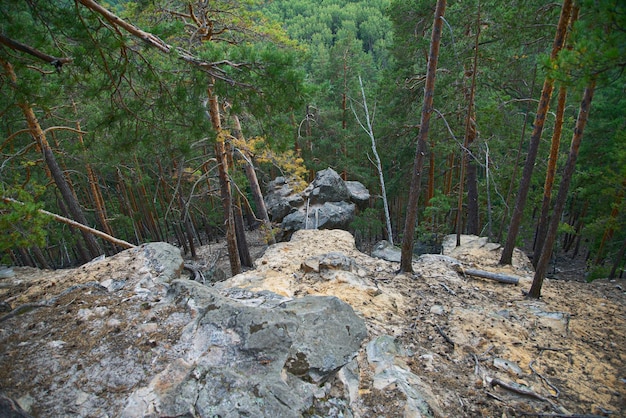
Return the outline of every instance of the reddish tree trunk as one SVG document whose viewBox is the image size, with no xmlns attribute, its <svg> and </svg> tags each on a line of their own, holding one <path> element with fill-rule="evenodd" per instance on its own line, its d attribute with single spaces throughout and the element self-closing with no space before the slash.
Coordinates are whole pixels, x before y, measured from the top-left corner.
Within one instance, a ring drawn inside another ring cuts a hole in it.
<svg viewBox="0 0 626 418">
<path fill-rule="evenodd" d="M 433 110 L 432 108 L 436 73 L 441 35 L 446 4 L 446 0 L 438 0 L 434 16 L 434 21 L 431 39 L 423 104 L 419 131 L 409 194 L 401 254 L 401 263 L 400 270 L 404 272 L 413 272 L 412 261 L 414 241 L 414 232 L 417 219 L 417 205 L 421 187 L 421 176 L 424 163 L 424 159 L 428 146 L 427 140 L 428 136 L 430 118 Z"/>
<path fill-rule="evenodd" d="M 533 170 L 538 152 L 541 137 L 553 90 L 554 80 L 548 77 L 546 77 L 536 115 L 528 152 L 521 179 L 516 202 L 510 224 L 506 242 L 500 260 L 500 264 L 511 264 L 513 251 L 521 223 L 529 189 Z M 554 41 L 551 55 L 551 59 L 554 60 L 564 44 L 566 36 L 568 24 L 572 8 L 572 0 L 564 0 Z"/>
<path fill-rule="evenodd" d="M 595 80 L 594 79 L 585 90 L 583 98 L 581 103 L 568 157 L 554 207 L 542 252 L 538 263 L 532 285 L 528 296 L 532 298 L 539 298 L 544 278 L 547 271 L 552 251 L 553 245 L 556 239 L 560 218 L 563 212 L 565 205 L 570 183 L 573 176 L 579 149 L 581 143 L 591 104 L 595 87 Z"/>
</svg>

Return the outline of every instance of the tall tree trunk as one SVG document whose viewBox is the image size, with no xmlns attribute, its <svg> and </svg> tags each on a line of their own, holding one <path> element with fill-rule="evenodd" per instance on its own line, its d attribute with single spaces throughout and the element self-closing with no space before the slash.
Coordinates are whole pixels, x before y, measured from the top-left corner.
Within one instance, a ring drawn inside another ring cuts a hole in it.
<svg viewBox="0 0 626 418">
<path fill-rule="evenodd" d="M 554 207 L 542 252 L 538 263 L 532 285 L 528 296 L 532 298 L 539 298 L 544 278 L 548 268 L 554 242 L 555 242 L 560 219 L 564 209 L 571 180 L 573 176 L 579 149 L 588 117 L 595 87 L 595 78 L 585 90 L 580 107 L 576 124 L 568 157 Z"/>
<path fill-rule="evenodd" d="M 240 261 L 235 228 L 235 224 L 232 207 L 232 196 L 230 182 L 228 174 L 228 164 L 226 152 L 224 133 L 222 131 L 219 109 L 218 97 L 213 92 L 210 86 L 207 91 L 209 100 L 208 99 L 210 120 L 217 135 L 214 147 L 215 155 L 217 160 L 222 204 L 224 215 L 224 224 L 226 231 L 226 238 L 231 271 L 232 276 L 241 273 L 241 265 Z"/>
<path fill-rule="evenodd" d="M 245 228 L 243 214 L 241 207 L 241 198 L 238 193 L 236 199 L 236 203 L 233 207 L 235 224 L 235 229 L 237 240 L 239 258 L 242 266 L 250 268 L 254 267 L 253 262 L 245 234 Z"/>
<path fill-rule="evenodd" d="M 476 138 L 476 123 L 474 107 L 474 103 L 476 84 L 479 39 L 480 35 L 480 7 L 477 12 L 476 36 L 475 36 L 473 68 L 471 72 L 471 77 L 470 90 L 467 96 L 468 104 L 468 109 L 466 119 L 465 133 L 460 182 L 457 213 L 457 227 L 456 246 L 460 246 L 461 244 L 463 201 L 464 197 L 463 188 L 465 181 L 467 181 L 468 195 L 467 230 L 469 234 L 478 235 L 478 199 L 477 176 L 475 163 L 472 158 L 470 148 Z M 466 169 L 468 178 L 464 178 Z"/>
<path fill-rule="evenodd" d="M 567 87 L 561 86 L 559 90 L 558 102 L 554 130 L 551 143 L 551 147 L 544 187 L 544 193 L 539 221 L 535 240 L 534 253 L 532 261 L 534 266 L 537 266 L 538 260 L 543 248 L 549 220 L 549 213 L 551 202 L 551 197 L 554 181 L 559 151 L 562 128 L 567 94 Z"/>
<path fill-rule="evenodd" d="M 511 264 L 513 251 L 521 223 L 529 189 L 532 175 L 539 147 L 541 137 L 553 90 L 554 80 L 546 76 L 543 87 L 540 101 L 538 107 L 530 140 L 529 148 L 519 187 L 515 206 L 509 227 L 507 238 L 501 257 L 500 264 Z M 551 53 L 551 60 L 555 60 L 558 53 L 563 47 L 565 40 L 572 7 L 572 0 L 564 0 Z"/>
<path fill-rule="evenodd" d="M 517 178 L 518 168 L 523 146 L 531 108 L 531 103 L 529 99 L 526 107 L 523 124 L 515 160 L 513 167 L 513 172 L 509 184 L 507 193 L 504 204 L 504 209 L 501 220 L 496 241 L 498 242 L 502 242 L 504 227 L 509 214 L 510 208 L 509 204 L 513 193 L 513 188 Z M 534 90 L 536 83 L 537 65 L 535 65 L 533 72 L 533 78 L 529 93 L 529 97 L 534 97 Z"/>
<path fill-rule="evenodd" d="M 424 163 L 424 159 L 428 146 L 427 142 L 430 118 L 433 110 L 432 108 L 439 48 L 446 4 L 446 0 L 438 0 L 436 5 L 429 55 L 423 104 L 419 131 L 409 194 L 409 201 L 407 207 L 401 254 L 401 262 L 400 271 L 405 272 L 413 272 L 412 263 L 414 240 L 414 233 L 417 217 L 417 207 L 421 186 L 421 176 Z"/>
</svg>

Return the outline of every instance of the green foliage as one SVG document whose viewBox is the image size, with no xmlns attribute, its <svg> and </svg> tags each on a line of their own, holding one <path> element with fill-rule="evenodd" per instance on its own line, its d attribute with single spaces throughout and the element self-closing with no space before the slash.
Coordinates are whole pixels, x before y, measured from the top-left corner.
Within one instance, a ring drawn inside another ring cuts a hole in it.
<svg viewBox="0 0 626 418">
<path fill-rule="evenodd" d="M 146 230 L 148 211 L 167 235 L 180 221 L 179 195 L 190 198 L 192 215 L 212 225 L 221 225 L 211 154 L 215 136 L 203 105 L 211 78 L 206 69 L 181 61 L 182 50 L 205 62 L 212 62 L 213 92 L 221 99 L 224 130 L 234 131 L 229 115 L 238 115 L 251 150 L 263 167 L 262 177 L 278 174 L 277 164 L 303 176 L 305 166 L 313 171 L 330 167 L 364 183 L 374 194 L 379 188 L 376 170 L 368 159 L 369 141 L 352 114 L 351 106 L 360 104 L 359 75 L 363 78 L 395 221 L 401 222 L 415 150 L 434 3 L 426 0 L 327 0 L 316 2 L 301 0 L 223 0 L 211 2 L 214 35 L 203 34 L 187 13 L 191 5 L 199 16 L 199 2 L 141 1 L 111 1 L 104 3 L 125 19 L 173 46 L 179 52 L 164 54 L 122 30 L 116 30 L 87 8 L 73 1 L 33 1 L 0 3 L 0 22 L 4 35 L 51 55 L 74 59 L 59 70 L 26 53 L 0 46 L 0 58 L 13 64 L 18 80 L 15 86 L 2 73 L 0 178 L 5 191 L 29 203 L 21 209 L 3 205 L 3 234 L 25 246 L 43 243 L 45 226 L 34 221 L 36 202 L 54 210 L 58 197 L 51 186 L 41 190 L 33 185 L 50 183 L 17 103 L 31 103 L 43 129 L 59 126 L 83 130 L 84 134 L 63 130 L 47 131 L 47 137 L 84 207 L 92 210 L 95 201 L 85 175 L 87 164 L 96 172 L 112 229 L 122 238 L 151 239 L 156 232 Z M 464 134 L 478 20 L 480 29 L 475 107 L 478 138 L 471 152 L 482 163 L 489 143 L 491 203 L 493 221 L 506 223 L 507 190 L 523 164 L 530 122 L 523 136 L 525 114 L 534 112 L 543 76 L 549 74 L 570 88 L 563 145 L 571 135 L 582 88 L 593 76 L 599 80 L 572 187 L 571 212 L 576 213 L 587 202 L 582 234 L 596 250 L 609 222 L 614 225 L 614 236 L 605 251 L 611 256 L 624 238 L 623 203 L 614 219 L 609 216 L 626 173 L 626 106 L 624 93 L 624 7 L 619 0 L 580 2 L 581 14 L 566 48 L 553 63 L 545 59 L 550 50 L 560 5 L 539 0 L 506 2 L 449 2 L 444 29 L 430 137 L 436 196 L 420 210 L 422 232 L 450 232 L 458 187 L 458 168 Z M 353 229 L 363 237 L 382 235 L 381 207 L 364 210 L 354 221 Z M 541 199 L 548 141 L 542 141 L 528 207 L 529 214 Z M 50 239 L 73 243 L 67 228 L 49 225 Z M 485 207 L 485 167 L 481 167 L 478 178 L 481 203 Z M 552 121 L 549 116 L 543 139 L 550 137 Z M 29 190 L 32 198 L 15 194 L 19 189 Z M 88 210 L 89 222 L 98 223 L 92 211 Z M 565 144 L 559 160 L 563 162 L 568 148 Z M 244 185 L 241 173 L 232 173 Z"/>
<path fill-rule="evenodd" d="M 354 231 L 355 236 L 358 238 L 382 235 L 384 224 L 380 217 L 380 211 L 373 208 L 367 208 L 356 216 L 350 225 L 350 229 Z"/>
<path fill-rule="evenodd" d="M 43 205 L 42 203 L 36 203 L 31 194 L 23 190 L 0 189 L 3 198 L 13 197 L 24 204 L 0 200 L 0 252 L 22 248 L 29 248 L 33 246 L 44 246 L 47 234 L 46 227 L 51 218 L 39 212 Z"/>
<path fill-rule="evenodd" d="M 611 266 L 597 265 L 589 268 L 586 278 L 587 282 L 591 282 L 598 279 L 603 279 L 608 278 L 611 270 Z"/>
</svg>

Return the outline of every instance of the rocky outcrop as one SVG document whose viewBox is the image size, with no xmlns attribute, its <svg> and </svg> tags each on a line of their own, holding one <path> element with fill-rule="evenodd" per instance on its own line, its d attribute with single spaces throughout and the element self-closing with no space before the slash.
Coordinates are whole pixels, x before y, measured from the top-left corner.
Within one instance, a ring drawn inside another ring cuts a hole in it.
<svg viewBox="0 0 626 418">
<path fill-rule="evenodd" d="M 582 283 L 545 279 L 542 300 L 529 300 L 519 291 L 533 280 L 528 259 L 516 251 L 512 266 L 498 266 L 499 247 L 483 238 L 462 236 L 460 248 L 453 236 L 444 240 L 444 254 L 422 255 L 413 261 L 414 274 L 397 274 L 398 264 L 369 256 L 357 250 L 352 236 L 344 230 L 299 230 L 289 240 L 269 247 L 252 270 L 207 287 L 179 276 L 182 263 L 178 249 L 166 244 L 149 244 L 72 270 L 48 271 L 16 267 L 8 277 L 0 278 L 0 299 L 9 309 L 0 313 L 0 416 L 163 417 L 167 416 L 206 417 L 272 416 L 281 417 L 418 417 L 511 416 L 519 413 L 598 416 L 624 414 L 623 364 L 626 341 L 619 312 L 625 312 L 624 281 L 598 281 Z M 520 276 L 519 286 L 464 276 L 464 269 L 473 267 Z"/>
<path fill-rule="evenodd" d="M 357 208 L 366 208 L 369 202 L 370 196 L 364 185 L 356 181 L 344 182 L 332 168 L 317 172 L 315 180 L 302 192 L 296 194 L 284 177 L 278 177 L 269 184 L 265 201 L 271 220 L 281 225 L 281 240 L 287 240 L 296 230 L 307 229 L 347 229 L 354 218 Z"/>
<path fill-rule="evenodd" d="M 218 290 L 180 277 L 183 262 L 178 249 L 167 244 L 155 243 L 128 250 L 109 259 L 100 260 L 55 278 L 50 282 L 25 283 L 18 272 L 1 288 L 22 287 L 22 291 L 8 297 L 13 309 L 0 318 L 0 346 L 4 354 L 0 360 L 0 379 L 5 398 L 34 416 L 111 416 L 134 417 L 179 416 L 259 416 L 298 417 L 313 407 L 315 397 L 328 398 L 325 383 L 336 378 L 337 372 L 354 358 L 367 334 L 365 323 L 348 304 L 333 296 L 286 297 L 267 291 L 253 292 L 236 288 L 223 287 Z"/>
</svg>

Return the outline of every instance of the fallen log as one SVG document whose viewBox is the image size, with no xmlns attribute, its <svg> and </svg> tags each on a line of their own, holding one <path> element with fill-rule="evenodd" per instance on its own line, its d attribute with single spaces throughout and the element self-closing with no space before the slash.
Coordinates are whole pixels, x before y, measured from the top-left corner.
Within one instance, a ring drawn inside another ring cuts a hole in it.
<svg viewBox="0 0 626 418">
<path fill-rule="evenodd" d="M 38 212 L 50 216 L 57 221 L 64 223 L 101 238 L 127 249 L 136 247 L 135 245 L 123 240 L 114 237 L 105 233 L 70 219 L 42 209 L 38 209 Z M 2 200 L 8 203 L 12 203 L 22 205 L 24 205 L 24 203 L 9 197 L 2 197 Z"/>
<path fill-rule="evenodd" d="M 512 276 L 499 273 L 495 273 L 482 270 L 461 267 L 459 272 L 465 275 L 475 276 L 478 277 L 495 280 L 499 282 L 510 284 L 519 284 L 519 278 L 515 276 Z"/>
</svg>

